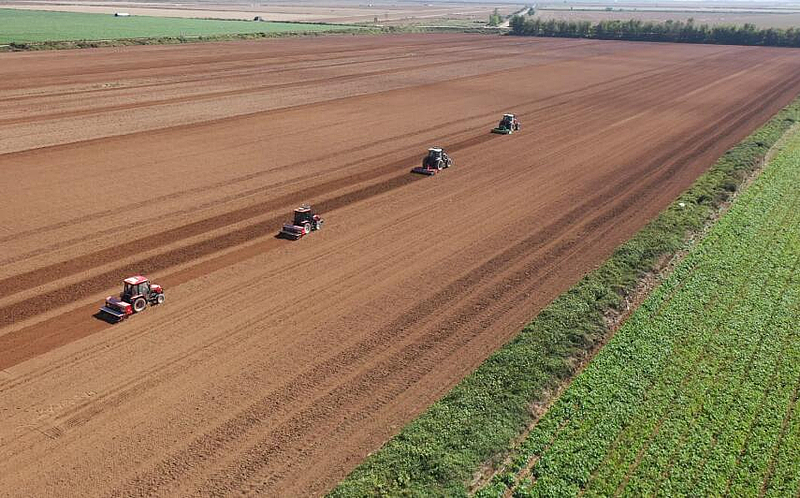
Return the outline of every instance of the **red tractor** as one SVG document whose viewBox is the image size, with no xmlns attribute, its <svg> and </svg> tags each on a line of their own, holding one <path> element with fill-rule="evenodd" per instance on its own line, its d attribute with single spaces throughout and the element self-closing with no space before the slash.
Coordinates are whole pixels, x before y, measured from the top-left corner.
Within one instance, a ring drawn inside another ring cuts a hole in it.
<svg viewBox="0 0 800 498">
<path fill-rule="evenodd" d="M 110 296 L 106 299 L 105 306 L 100 308 L 100 314 L 108 317 L 117 322 L 121 321 L 134 313 L 142 312 L 148 304 L 153 305 L 162 304 L 165 300 L 163 289 L 160 285 L 152 284 L 149 279 L 143 276 L 134 276 L 125 279 L 123 290 L 118 298 Z"/>
<path fill-rule="evenodd" d="M 311 206 L 307 205 L 303 205 L 294 211 L 294 219 L 292 223 L 284 224 L 278 236 L 293 240 L 297 240 L 313 231 L 321 229 L 323 222 L 322 218 L 312 210 Z"/>
</svg>

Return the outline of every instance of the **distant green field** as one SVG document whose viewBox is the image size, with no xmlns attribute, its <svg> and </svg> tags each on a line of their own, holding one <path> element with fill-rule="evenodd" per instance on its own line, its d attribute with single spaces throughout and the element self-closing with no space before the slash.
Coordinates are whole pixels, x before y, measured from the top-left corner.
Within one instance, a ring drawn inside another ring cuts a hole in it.
<svg viewBox="0 0 800 498">
<path fill-rule="evenodd" d="M 118 17 L 108 14 L 96 14 L 7 9 L 0 9 L 0 44 L 53 41 L 106 40 L 127 38 L 186 37 L 255 33 L 304 32 L 317 32 L 343 29 L 351 27 L 294 23 L 215 20 L 140 16 Z"/>
</svg>

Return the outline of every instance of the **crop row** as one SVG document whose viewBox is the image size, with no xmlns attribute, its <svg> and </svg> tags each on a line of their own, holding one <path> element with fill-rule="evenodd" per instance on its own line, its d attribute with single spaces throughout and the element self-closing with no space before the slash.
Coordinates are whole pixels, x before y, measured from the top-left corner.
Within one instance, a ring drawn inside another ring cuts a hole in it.
<svg viewBox="0 0 800 498">
<path fill-rule="evenodd" d="M 796 191 L 800 178 L 800 134 L 796 134 L 757 180 L 663 284 L 658 287 L 554 405 L 515 452 L 511 465 L 478 494 L 495 497 L 512 490 L 515 496 L 628 495 L 686 495 L 781 496 L 797 494 L 800 475 L 797 400 L 800 366 L 800 201 Z"/>
</svg>

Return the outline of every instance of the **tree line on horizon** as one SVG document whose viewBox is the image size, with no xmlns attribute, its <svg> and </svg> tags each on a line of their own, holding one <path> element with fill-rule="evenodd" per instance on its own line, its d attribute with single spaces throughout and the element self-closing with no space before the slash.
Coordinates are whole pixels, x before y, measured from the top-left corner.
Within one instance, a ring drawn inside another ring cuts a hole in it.
<svg viewBox="0 0 800 498">
<path fill-rule="evenodd" d="M 582 38 L 641 41 L 761 46 L 800 47 L 800 28 L 771 28 L 761 29 L 752 24 L 710 26 L 706 24 L 696 25 L 692 18 L 685 22 L 668 20 L 664 23 L 645 22 L 640 20 L 610 20 L 594 23 L 586 21 L 546 20 L 516 15 L 510 21 L 511 34 L 523 36 Z"/>
</svg>

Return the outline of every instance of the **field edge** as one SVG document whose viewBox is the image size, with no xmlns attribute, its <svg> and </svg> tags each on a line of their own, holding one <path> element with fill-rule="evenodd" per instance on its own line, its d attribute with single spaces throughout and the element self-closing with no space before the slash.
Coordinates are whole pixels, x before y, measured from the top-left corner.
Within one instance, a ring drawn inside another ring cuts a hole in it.
<svg viewBox="0 0 800 498">
<path fill-rule="evenodd" d="M 511 341 L 491 355 L 483 364 L 352 471 L 329 495 L 335 497 L 375 495 L 440 496 L 466 495 L 479 469 L 492 474 L 496 466 L 505 459 L 520 438 L 542 413 L 543 409 L 580 370 L 590 356 L 601 348 L 619 324 L 608 317 L 629 314 L 628 304 L 645 279 L 651 279 L 664 263 L 698 239 L 698 234 L 712 222 L 731 198 L 761 167 L 771 150 L 800 119 L 800 97 L 796 99 L 767 122 L 723 155 L 681 195 L 658 216 L 617 249 L 608 260 L 554 300 Z"/>
</svg>

